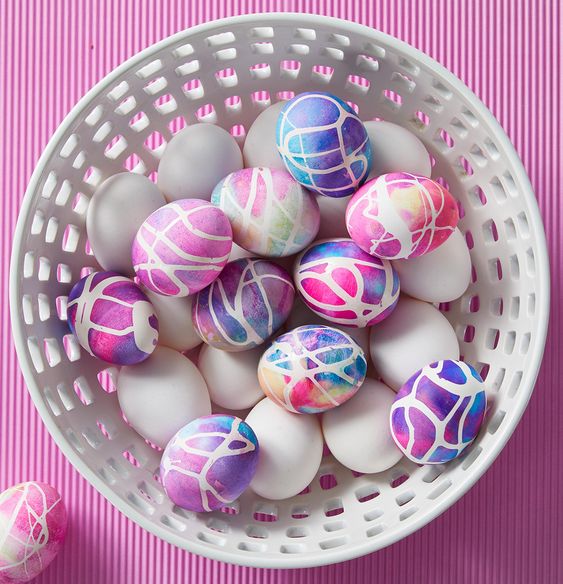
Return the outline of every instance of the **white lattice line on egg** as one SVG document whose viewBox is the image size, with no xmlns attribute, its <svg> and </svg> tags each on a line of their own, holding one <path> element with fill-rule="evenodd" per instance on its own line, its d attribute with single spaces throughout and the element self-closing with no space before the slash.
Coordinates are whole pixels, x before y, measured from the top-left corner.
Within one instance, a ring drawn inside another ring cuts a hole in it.
<svg viewBox="0 0 563 584">
<path fill-rule="evenodd" d="M 29 574 L 27 564 L 32 559 L 39 562 L 42 568 L 42 558 L 39 552 L 49 543 L 49 531 L 47 523 L 47 516 L 61 500 L 60 496 L 51 506 L 47 508 L 46 494 L 37 482 L 29 482 L 18 486 L 18 490 L 22 492 L 17 503 L 7 521 L 3 522 L 0 534 L 0 550 L 2 550 L 10 538 L 23 547 L 24 553 L 21 559 L 0 566 L 0 572 L 12 570 L 23 564 L 26 576 Z M 29 524 L 28 536 L 25 541 L 17 538 L 14 534 L 16 530 L 14 526 L 24 504 Z M 38 514 L 28 503 L 29 492 L 33 486 L 40 495 L 41 499 L 41 510 Z M 6 490 L 0 497 L 0 509 L 7 498 L 14 496 L 11 490 Z M 36 535 L 36 525 L 41 527 Z"/>
<path fill-rule="evenodd" d="M 426 249 L 430 248 L 436 233 L 444 231 L 454 232 L 456 226 L 446 226 L 440 227 L 436 226 L 436 219 L 444 209 L 445 197 L 442 195 L 440 207 L 436 210 L 432 203 L 432 199 L 428 190 L 414 175 L 407 173 L 402 173 L 411 176 L 415 185 L 423 195 L 425 204 L 424 209 L 425 216 L 424 227 L 417 230 L 409 231 L 407 224 L 401 216 L 391 199 L 387 186 L 406 182 L 404 178 L 385 181 L 384 188 L 378 189 L 377 201 L 368 198 L 368 203 L 362 213 L 364 217 L 378 222 L 381 215 L 391 220 L 383 227 L 387 228 L 384 234 L 379 238 L 372 239 L 369 253 L 376 255 L 380 244 L 394 239 L 400 243 L 400 249 L 391 260 L 405 257 L 405 253 L 411 253 L 413 249 L 417 249 L 419 241 L 423 240 L 425 235 L 430 231 L 430 236 L 427 243 Z M 358 206 L 363 203 L 365 199 L 359 197 L 351 203 L 350 208 L 346 215 L 348 219 L 352 217 Z M 444 196 L 444 188 L 437 182 L 440 190 Z M 350 224 L 347 219 L 347 228 L 350 229 Z M 409 251 L 403 248 L 409 244 Z M 374 183 L 370 188 L 376 188 Z M 378 211 L 374 212 L 377 206 Z"/>
<path fill-rule="evenodd" d="M 312 296 L 301 286 L 299 292 L 313 310 L 322 309 L 333 312 L 341 312 L 349 310 L 348 306 L 352 305 L 362 298 L 365 290 L 363 274 L 358 270 L 357 265 L 384 271 L 386 283 L 393 282 L 393 269 L 391 264 L 384 260 L 381 265 L 363 260 L 344 257 L 338 259 L 338 264 L 333 266 L 328 263 L 326 259 L 314 260 L 301 265 L 298 274 L 305 278 L 318 281 L 326 285 L 328 277 L 333 282 L 332 274 L 334 270 L 345 268 L 351 272 L 355 277 L 358 292 L 354 297 L 339 286 L 339 295 L 345 303 L 341 305 L 335 305 L 322 302 Z M 366 304 L 361 315 L 357 315 L 356 320 L 360 319 L 362 323 L 367 323 L 381 312 L 381 307 L 390 305 L 399 292 L 392 294 L 392 285 L 385 285 L 383 295 L 377 309 L 369 309 Z M 331 322 L 346 325 L 350 323 L 352 319 L 340 318 L 331 314 L 330 318 Z M 321 274 L 309 269 L 326 265 L 325 273 Z"/>
<path fill-rule="evenodd" d="M 133 333 L 135 345 L 142 351 L 149 354 L 154 350 L 154 341 L 156 341 L 156 330 L 154 338 L 146 339 L 146 345 L 142 334 L 139 339 L 137 333 L 141 330 L 145 331 L 145 327 L 140 327 L 138 322 L 148 320 L 153 313 L 152 305 L 148 301 L 142 300 L 137 300 L 130 302 L 101 293 L 98 288 L 105 289 L 113 283 L 122 282 L 124 278 L 120 276 L 114 276 L 101 280 L 91 289 L 92 281 L 96 275 L 96 271 L 88 276 L 81 295 L 68 303 L 67 312 L 76 304 L 76 322 L 80 324 L 88 323 L 87 327 L 75 326 L 75 333 L 82 347 L 87 347 L 88 352 L 93 353 L 89 340 L 89 332 L 93 330 L 98 332 L 110 334 L 114 336 L 124 336 Z M 113 329 L 92 321 L 92 312 L 97 300 L 103 300 L 133 309 L 131 313 L 132 324 L 122 329 Z"/>
<path fill-rule="evenodd" d="M 208 457 L 201 470 L 197 473 L 187 469 L 176 461 L 166 456 L 162 458 L 162 479 L 164 483 L 169 472 L 173 471 L 192 478 L 197 481 L 202 498 L 202 505 L 206 511 L 211 511 L 209 503 L 208 492 L 212 493 L 218 500 L 224 503 L 231 502 L 221 495 L 207 480 L 207 474 L 213 464 L 220 459 L 243 454 L 254 451 L 256 446 L 238 431 L 242 420 L 234 419 L 228 434 L 219 432 L 199 433 L 190 436 L 179 445 L 174 440 L 173 444 L 189 455 L 193 454 Z M 211 452 L 188 446 L 187 442 L 194 441 L 198 438 L 211 438 L 214 437 L 221 437 L 225 439 Z M 242 442 L 245 446 L 235 449 L 228 448 L 230 444 L 236 441 Z"/>
<path fill-rule="evenodd" d="M 329 96 L 323 97 L 328 101 L 332 102 L 341 112 L 335 123 L 298 129 L 286 119 L 289 112 L 302 101 L 306 100 L 310 96 L 303 96 L 297 98 L 289 107 L 287 111 L 281 111 L 282 121 L 280 133 L 284 138 L 278 148 L 282 157 L 287 158 L 296 168 L 307 173 L 311 185 L 316 186 L 314 175 L 321 175 L 330 174 L 345 169 L 351 180 L 351 185 L 357 185 L 361 181 L 353 173 L 351 167 L 354 162 L 363 161 L 364 172 L 362 176 L 365 176 L 368 165 L 366 156 L 361 153 L 369 139 L 368 137 L 348 156 L 345 151 L 343 145 L 342 126 L 349 117 L 357 120 L 356 116 L 343 110 L 341 105 L 336 100 Z M 339 147 L 325 151 L 309 153 L 304 152 L 302 140 L 303 135 L 331 130 L 336 129 L 339 140 Z M 299 157 L 306 161 L 311 158 L 329 154 L 339 151 L 343 162 L 327 169 L 312 169 L 307 165 L 303 165 L 297 162 L 294 155 L 289 149 L 289 141 L 297 135 L 299 137 L 301 149 Z M 323 192 L 336 192 L 342 190 L 343 186 L 336 188 L 323 188 Z M 283 124 L 290 126 L 294 129 L 283 135 Z"/>
</svg>

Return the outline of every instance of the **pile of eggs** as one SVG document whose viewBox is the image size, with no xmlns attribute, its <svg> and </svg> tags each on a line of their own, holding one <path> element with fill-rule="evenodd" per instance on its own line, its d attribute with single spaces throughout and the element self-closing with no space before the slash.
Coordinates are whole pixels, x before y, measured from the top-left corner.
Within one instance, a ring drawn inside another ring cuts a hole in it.
<svg viewBox="0 0 563 584">
<path fill-rule="evenodd" d="M 265 109 L 250 128 L 242 151 L 233 137 L 219 126 L 198 123 L 175 134 L 161 156 L 157 185 L 142 175 L 123 173 L 110 177 L 94 192 L 87 215 L 87 238 L 102 270 L 90 273 L 74 285 L 68 299 L 68 323 L 81 346 L 93 356 L 119 367 L 116 392 L 125 419 L 151 446 L 162 451 L 160 480 L 174 504 L 196 512 L 213 511 L 233 501 L 248 487 L 264 498 L 281 499 L 296 495 L 308 486 L 318 471 L 325 445 L 340 463 L 358 473 L 381 473 L 404 457 L 421 464 L 445 463 L 458 456 L 477 436 L 487 408 L 484 382 L 472 365 L 461 360 L 456 332 L 435 305 L 454 300 L 464 293 L 472 276 L 469 252 L 459 227 L 458 203 L 450 192 L 431 177 L 431 158 L 420 140 L 402 127 L 383 121 L 362 121 L 347 103 L 329 93 L 309 92 Z"/>
</svg>

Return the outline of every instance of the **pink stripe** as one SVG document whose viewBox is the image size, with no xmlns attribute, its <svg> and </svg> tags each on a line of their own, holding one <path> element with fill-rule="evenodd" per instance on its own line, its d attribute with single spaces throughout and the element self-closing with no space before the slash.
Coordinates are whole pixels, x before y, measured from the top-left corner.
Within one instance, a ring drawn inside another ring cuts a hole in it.
<svg viewBox="0 0 563 584">
<path fill-rule="evenodd" d="M 33 408 L 17 366 L 10 335 L 7 293 L 11 239 L 21 198 L 36 161 L 49 138 L 70 108 L 93 84 L 137 51 L 183 28 L 226 15 L 280 10 L 336 15 L 382 29 L 426 51 L 466 82 L 488 105 L 511 137 L 530 175 L 545 220 L 553 267 L 561 267 L 563 243 L 560 202 L 563 179 L 563 82 L 561 56 L 562 9 L 560 1 L 514 0 L 285 0 L 160 0 L 5 0 L 0 3 L 0 167 L 1 195 L 0 234 L 2 249 L 0 280 L 2 285 L 0 371 L 0 490 L 21 480 L 38 479 L 53 483 L 62 490 L 72 518 L 69 540 L 61 556 L 37 582 L 45 584 L 130 584 L 186 582 L 273 583 L 411 582 L 439 584 L 448 582 L 511 583 L 554 583 L 563 581 L 563 564 L 560 547 L 563 536 L 563 445 L 560 437 L 563 394 L 561 387 L 561 277 L 554 275 L 551 335 L 536 393 L 518 430 L 492 469 L 462 501 L 426 528 L 389 549 L 359 560 L 327 568 L 286 572 L 243 569 L 192 556 L 154 538 L 118 513 L 77 474 L 55 446 Z"/>
</svg>

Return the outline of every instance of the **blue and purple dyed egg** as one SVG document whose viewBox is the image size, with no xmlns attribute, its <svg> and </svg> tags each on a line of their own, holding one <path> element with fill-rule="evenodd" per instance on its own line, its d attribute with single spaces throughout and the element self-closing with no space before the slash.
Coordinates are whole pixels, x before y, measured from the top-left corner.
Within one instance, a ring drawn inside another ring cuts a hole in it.
<svg viewBox="0 0 563 584">
<path fill-rule="evenodd" d="M 235 416 L 219 414 L 197 418 L 178 431 L 168 444 L 163 454 L 160 469 L 162 483 L 167 494 L 174 503 L 182 508 L 197 512 L 208 512 L 218 509 L 237 499 L 248 486 L 253 478 L 257 468 L 259 447 L 257 437 L 252 429 L 247 423 Z"/>
<path fill-rule="evenodd" d="M 425 464 L 437 464 L 447 462 L 457 457 L 476 437 L 483 422 L 486 409 L 486 396 L 483 379 L 471 365 L 461 361 L 451 360 L 442 360 L 426 366 L 413 375 L 398 392 L 390 414 L 391 431 L 396 444 L 409 459 L 415 462 Z"/>
<path fill-rule="evenodd" d="M 251 349 L 261 344 L 273 334 L 285 322 L 292 308 L 295 294 L 293 283 L 287 271 L 277 264 L 266 260 L 247 258 L 242 258 L 228 263 L 217 279 L 209 286 L 196 295 L 192 308 L 193 323 L 196 331 L 205 343 L 222 350 L 233 351 L 242 351 Z"/>
<path fill-rule="evenodd" d="M 325 196 L 334 197 L 343 197 L 353 194 L 369 175 L 372 160 L 371 147 L 366 128 L 358 116 L 348 104 L 336 96 L 322 92 L 308 92 L 297 95 L 284 106 L 278 119 L 277 130 L 277 148 L 288 170 L 297 181 L 307 188 Z"/>
<path fill-rule="evenodd" d="M 69 294 L 67 312 L 68 324 L 81 346 L 93 356 L 116 365 L 133 365 L 146 359 L 155 349 L 158 338 L 158 321 L 153 306 L 140 288 L 130 279 L 113 272 L 95 272 L 83 278 L 76 283 Z"/>
<path fill-rule="evenodd" d="M 297 258 L 294 268 L 294 279 L 297 289 L 304 301 L 311 310 L 323 318 L 334 323 L 352 327 L 369 327 L 386 318 L 394 309 L 398 300 L 400 287 L 397 272 L 389 261 L 374 257 L 362 250 L 350 239 L 331 239 L 313 243 Z"/>
</svg>

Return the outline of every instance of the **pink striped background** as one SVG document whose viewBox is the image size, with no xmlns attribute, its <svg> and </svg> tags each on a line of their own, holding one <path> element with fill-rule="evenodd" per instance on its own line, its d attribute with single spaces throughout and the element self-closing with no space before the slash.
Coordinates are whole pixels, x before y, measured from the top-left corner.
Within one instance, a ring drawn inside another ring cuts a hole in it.
<svg viewBox="0 0 563 584">
<path fill-rule="evenodd" d="M 182 552 L 146 533 L 116 511 L 83 480 L 58 451 L 35 412 L 20 375 L 10 337 L 7 292 L 11 240 L 20 202 L 34 165 L 51 134 L 75 102 L 98 80 L 135 52 L 179 30 L 211 19 L 242 13 L 280 10 L 327 14 L 367 24 L 404 39 L 437 59 L 467 83 L 494 112 L 518 149 L 535 188 L 548 233 L 553 269 L 560 267 L 563 240 L 561 218 L 563 151 L 561 42 L 563 9 L 560 0 L 284 0 L 0 0 L 0 175 L 2 211 L 0 217 L 2 303 L 0 369 L 0 490 L 23 479 L 45 480 L 59 486 L 70 510 L 71 526 L 67 545 L 59 558 L 38 581 L 53 584 L 149 584 L 183 582 L 355 583 L 359 582 L 404 583 L 550 584 L 563 582 L 563 467 L 561 361 L 562 289 L 561 273 L 554 271 L 551 335 L 536 392 L 516 433 L 494 466 L 461 502 L 430 525 L 395 546 L 365 558 L 328 568 L 288 571 L 243 569 L 211 561 Z"/>
</svg>

